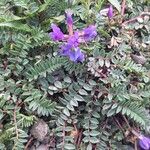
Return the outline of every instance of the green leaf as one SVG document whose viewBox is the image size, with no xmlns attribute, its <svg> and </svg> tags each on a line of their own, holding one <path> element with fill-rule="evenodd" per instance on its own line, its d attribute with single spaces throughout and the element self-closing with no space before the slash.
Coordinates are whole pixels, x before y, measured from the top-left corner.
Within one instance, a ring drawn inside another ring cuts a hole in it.
<svg viewBox="0 0 150 150">
<path fill-rule="evenodd" d="M 89 128 L 93 130 L 97 129 L 98 128 L 98 124 L 90 124 L 90 127 Z"/>
<path fill-rule="evenodd" d="M 86 150 L 92 150 L 92 145 L 93 144 L 89 143 Z"/>
<path fill-rule="evenodd" d="M 81 95 L 88 95 L 88 94 L 84 89 L 80 89 L 79 92 Z"/>
<path fill-rule="evenodd" d="M 103 67 L 104 63 L 104 59 L 103 58 L 99 58 L 99 61 L 98 62 L 101 67 Z"/>
<path fill-rule="evenodd" d="M 85 136 L 89 136 L 90 134 L 88 130 L 84 131 L 83 133 Z"/>
<path fill-rule="evenodd" d="M 90 137 L 90 142 L 94 144 L 98 143 L 100 141 L 95 137 Z"/>
<path fill-rule="evenodd" d="M 90 79 L 89 82 L 89 84 L 93 86 L 97 85 L 97 83 L 93 80 Z"/>
<path fill-rule="evenodd" d="M 112 106 L 112 104 L 106 104 L 103 106 L 103 110 L 106 110 Z"/>
<path fill-rule="evenodd" d="M 68 109 L 66 107 L 63 111 L 63 112 L 66 116 L 70 116 L 70 113 Z"/>
<path fill-rule="evenodd" d="M 54 86 L 49 86 L 48 89 L 55 91 L 59 90 Z"/>
<path fill-rule="evenodd" d="M 74 98 L 76 101 L 85 101 L 82 96 L 78 95 L 75 95 Z"/>
<path fill-rule="evenodd" d="M 26 24 L 23 24 L 19 22 L 14 21 L 12 22 L 2 22 L 0 23 L 0 27 L 14 28 L 15 29 L 25 31 L 27 32 L 31 32 L 31 28 Z"/>
<path fill-rule="evenodd" d="M 99 124 L 99 121 L 95 118 L 91 118 L 90 121 L 91 123 L 95 124 Z"/>
<path fill-rule="evenodd" d="M 67 116 L 63 114 L 61 114 L 60 117 L 64 120 L 68 120 Z"/>
<path fill-rule="evenodd" d="M 56 87 L 62 89 L 62 83 L 60 81 L 56 81 L 54 84 Z"/>
<path fill-rule="evenodd" d="M 74 150 L 75 149 L 75 145 L 74 145 L 70 143 L 66 144 L 64 146 L 65 149 L 70 150 Z"/>
<path fill-rule="evenodd" d="M 111 109 L 114 109 L 119 105 L 116 103 L 112 105 Z"/>
<path fill-rule="evenodd" d="M 93 112 L 92 115 L 93 116 L 96 118 L 100 118 L 100 114 L 96 112 Z"/>
<path fill-rule="evenodd" d="M 116 112 L 116 114 L 120 112 L 122 109 L 122 107 L 120 106 L 118 106 Z"/>
<path fill-rule="evenodd" d="M 150 80 L 150 78 L 146 76 L 144 76 L 143 79 L 145 83 L 148 83 Z"/>
<path fill-rule="evenodd" d="M 120 13 L 121 11 L 121 6 L 118 0 L 108 0 Z"/>
<path fill-rule="evenodd" d="M 60 125 L 64 125 L 65 123 L 63 119 L 62 118 L 58 118 L 58 120 L 57 120 Z"/>
<path fill-rule="evenodd" d="M 0 121 L 3 117 L 3 112 L 0 112 Z"/>
<path fill-rule="evenodd" d="M 27 97 L 24 101 L 25 102 L 29 102 L 33 100 L 33 99 L 32 95 L 31 97 Z"/>
<path fill-rule="evenodd" d="M 69 77 L 65 77 L 64 80 L 66 83 L 71 83 L 71 78 Z"/>
<path fill-rule="evenodd" d="M 78 102 L 74 99 L 73 98 L 70 102 L 70 104 L 74 106 L 78 106 Z"/>
<path fill-rule="evenodd" d="M 70 110 L 73 111 L 74 111 L 74 108 L 69 102 L 66 107 Z"/>
<path fill-rule="evenodd" d="M 130 94 L 130 98 L 134 100 L 138 100 L 142 101 L 143 99 L 138 95 L 134 94 Z"/>
<path fill-rule="evenodd" d="M 0 142 L 0 149 L 2 150 L 6 150 L 6 148 L 4 144 Z"/>
<path fill-rule="evenodd" d="M 68 131 L 73 131 L 75 129 L 73 127 L 69 126 L 68 125 L 65 129 L 65 131 L 70 132 Z"/>
<path fill-rule="evenodd" d="M 127 111 L 127 108 L 124 107 L 122 110 L 122 114 L 124 115 Z"/>
<path fill-rule="evenodd" d="M 110 109 L 107 113 L 107 117 L 109 117 L 115 114 L 116 109 Z"/>
<path fill-rule="evenodd" d="M 38 12 L 42 12 L 43 11 L 49 6 L 51 1 L 49 0 L 47 0 L 46 3 L 43 4 L 39 6 L 39 8 Z"/>
<path fill-rule="evenodd" d="M 100 132 L 95 130 L 91 130 L 90 133 L 91 136 L 97 136 L 101 133 Z"/>
<path fill-rule="evenodd" d="M 85 90 L 90 91 L 92 90 L 92 86 L 88 85 L 89 84 L 84 84 L 83 87 Z"/>
<path fill-rule="evenodd" d="M 85 136 L 82 140 L 86 143 L 90 141 L 90 136 Z"/>
<path fill-rule="evenodd" d="M 105 65 L 108 69 L 110 66 L 110 60 L 106 59 L 105 61 Z"/>
</svg>

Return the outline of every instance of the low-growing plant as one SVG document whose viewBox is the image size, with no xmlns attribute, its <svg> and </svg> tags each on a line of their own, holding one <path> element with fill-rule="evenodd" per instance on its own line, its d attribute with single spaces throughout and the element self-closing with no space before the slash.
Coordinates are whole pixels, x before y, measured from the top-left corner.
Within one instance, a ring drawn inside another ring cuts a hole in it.
<svg viewBox="0 0 150 150">
<path fill-rule="evenodd" d="M 137 149 L 141 148 L 146 150 L 150 149 L 150 139 L 149 135 L 150 131 L 150 66 L 150 15 L 149 8 L 150 4 L 148 0 L 77 0 L 1 0 L 0 3 L 0 100 L 0 149 L 7 150 L 35 149 L 74 150 L 118 150 Z"/>
</svg>

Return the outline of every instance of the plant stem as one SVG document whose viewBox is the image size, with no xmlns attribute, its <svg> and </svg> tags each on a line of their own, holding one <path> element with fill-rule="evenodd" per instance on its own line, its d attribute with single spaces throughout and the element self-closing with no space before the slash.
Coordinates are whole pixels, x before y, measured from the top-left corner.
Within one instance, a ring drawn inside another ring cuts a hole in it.
<svg viewBox="0 0 150 150">
<path fill-rule="evenodd" d="M 133 18 L 122 23 L 122 27 L 123 27 L 132 22 L 134 22 L 139 18 L 140 18 L 144 16 L 150 16 L 150 12 L 143 12 L 138 16 Z"/>
<path fill-rule="evenodd" d="M 135 150 L 138 150 L 137 145 L 137 140 L 135 140 L 134 146 Z"/>
<path fill-rule="evenodd" d="M 29 145 L 30 145 L 33 139 L 32 136 L 28 141 L 26 145 L 25 146 L 24 150 L 27 150 Z"/>
<path fill-rule="evenodd" d="M 122 7 L 121 14 L 123 18 L 125 10 L 126 4 L 126 0 L 123 0 L 122 3 Z"/>
<path fill-rule="evenodd" d="M 131 127 L 126 117 L 123 115 L 123 117 L 126 123 L 129 128 L 130 130 L 131 128 Z"/>
</svg>

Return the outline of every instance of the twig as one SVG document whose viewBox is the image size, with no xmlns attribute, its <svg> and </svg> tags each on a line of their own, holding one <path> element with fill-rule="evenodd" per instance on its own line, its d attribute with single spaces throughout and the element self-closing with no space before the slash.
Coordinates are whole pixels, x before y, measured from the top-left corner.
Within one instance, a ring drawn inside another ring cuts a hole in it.
<svg viewBox="0 0 150 150">
<path fill-rule="evenodd" d="M 81 130 L 78 137 L 77 147 L 78 149 L 80 145 L 83 132 L 82 128 Z"/>
<path fill-rule="evenodd" d="M 130 130 L 131 128 L 131 127 L 126 117 L 123 115 L 123 117 L 126 123 L 129 128 Z"/>
<path fill-rule="evenodd" d="M 31 143 L 33 139 L 33 137 L 31 137 L 28 141 L 26 145 L 25 146 L 24 150 L 28 150 L 27 149 Z"/>
<path fill-rule="evenodd" d="M 122 5 L 121 8 L 122 6 L 121 15 L 124 16 L 124 15 L 126 4 L 126 0 L 124 0 L 122 1 Z"/>
<path fill-rule="evenodd" d="M 114 117 L 113 118 L 114 120 L 119 127 L 122 132 L 124 133 L 124 130 L 117 119 Z"/>
<path fill-rule="evenodd" d="M 147 15 L 148 16 L 150 16 L 150 12 L 143 12 L 138 16 L 133 18 L 122 23 L 122 26 L 126 26 L 124 25 L 128 24 L 132 22 L 134 22 L 138 19 L 136 18 L 140 18 Z"/>
<path fill-rule="evenodd" d="M 73 124 L 75 131 L 78 131 L 77 127 L 75 123 L 73 123 Z"/>
<path fill-rule="evenodd" d="M 133 134 L 137 137 L 141 136 L 140 135 L 138 132 L 132 129 L 131 131 L 132 133 Z"/>
<path fill-rule="evenodd" d="M 78 131 L 77 127 L 75 123 L 73 123 L 73 125 L 75 130 L 75 134 L 73 135 L 74 137 L 74 142 L 77 143 L 78 139 Z"/>
<path fill-rule="evenodd" d="M 48 145 L 48 147 L 52 147 L 53 142 L 55 142 L 55 138 L 53 136 L 51 140 L 50 138 L 50 141 Z"/>
<path fill-rule="evenodd" d="M 138 150 L 137 145 L 137 140 L 135 140 L 134 145 L 135 150 Z"/>
<path fill-rule="evenodd" d="M 107 118 L 104 123 L 102 129 L 105 129 L 108 121 L 108 118 Z M 107 91 L 106 90 L 106 92 L 107 92 Z"/>
</svg>

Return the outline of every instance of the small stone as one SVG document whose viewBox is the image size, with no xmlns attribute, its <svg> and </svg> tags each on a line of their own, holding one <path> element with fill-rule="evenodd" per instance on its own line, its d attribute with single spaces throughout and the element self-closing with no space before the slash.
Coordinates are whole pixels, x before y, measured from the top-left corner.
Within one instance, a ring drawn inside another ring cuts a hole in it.
<svg viewBox="0 0 150 150">
<path fill-rule="evenodd" d="M 48 126 L 43 120 L 39 120 L 38 122 L 34 124 L 30 132 L 31 132 L 31 135 L 36 139 L 41 142 L 44 141 L 49 131 L 49 127 Z"/>
<path fill-rule="evenodd" d="M 132 54 L 131 53 L 131 57 L 137 64 L 141 64 L 142 65 L 146 63 L 146 58 L 142 55 L 138 55 L 134 54 L 136 55 Z"/>
</svg>

